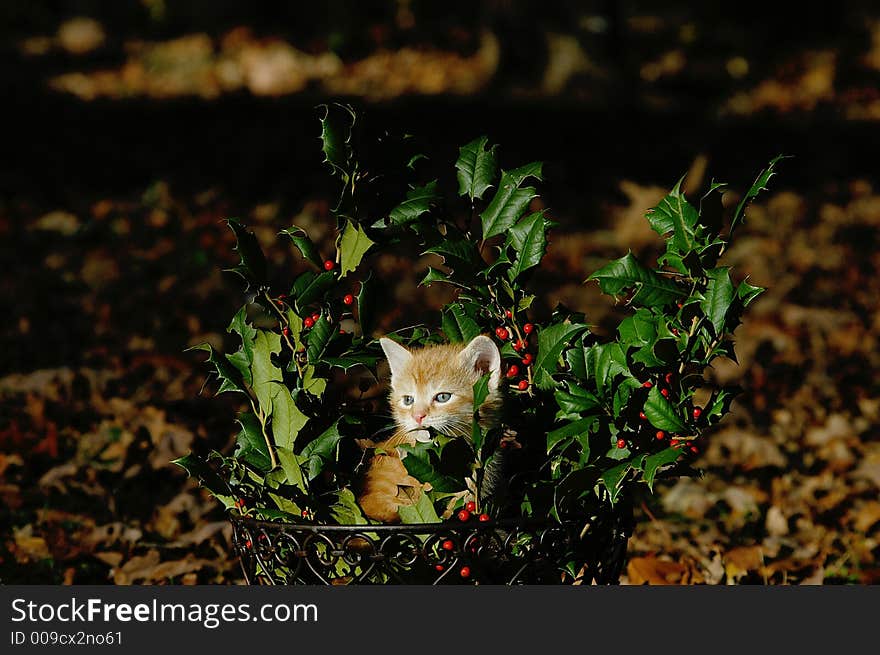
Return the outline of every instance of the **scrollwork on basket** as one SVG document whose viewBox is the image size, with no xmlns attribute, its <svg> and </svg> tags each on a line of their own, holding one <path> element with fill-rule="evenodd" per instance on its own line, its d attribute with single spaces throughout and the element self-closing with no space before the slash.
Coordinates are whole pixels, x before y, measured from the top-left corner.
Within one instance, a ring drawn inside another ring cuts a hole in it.
<svg viewBox="0 0 880 655">
<path fill-rule="evenodd" d="M 239 515 L 232 516 L 233 545 L 239 557 L 247 584 L 438 584 L 461 583 L 492 584 L 532 584 L 615 583 L 619 577 L 631 529 L 631 512 L 619 511 L 612 516 L 595 522 L 515 519 L 462 524 L 452 523 L 405 525 L 324 525 L 260 521 Z"/>
</svg>

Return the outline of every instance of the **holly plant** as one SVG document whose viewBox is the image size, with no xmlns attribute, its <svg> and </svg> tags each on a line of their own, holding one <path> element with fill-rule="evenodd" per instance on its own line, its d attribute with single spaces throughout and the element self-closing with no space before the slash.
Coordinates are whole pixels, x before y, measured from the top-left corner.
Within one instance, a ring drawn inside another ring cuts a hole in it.
<svg viewBox="0 0 880 655">
<path fill-rule="evenodd" d="M 652 265 L 629 253 L 588 274 L 585 281 L 618 300 L 627 311 L 612 339 L 598 339 L 582 313 L 559 305 L 551 310 L 535 306 L 534 274 L 541 268 L 553 223 L 536 201 L 543 173 L 540 161 L 501 169 L 497 148 L 484 135 L 462 146 L 446 177 L 422 179 L 425 161 L 408 135 L 366 138 L 360 119 L 349 106 L 332 105 L 319 108 L 323 162 L 341 190 L 331 213 L 335 225 L 333 250 L 322 252 L 302 226 L 280 225 L 278 236 L 299 254 L 299 272 L 280 286 L 253 233 L 237 218 L 226 221 L 237 241 L 238 264 L 230 270 L 243 279 L 243 302 L 227 329 L 238 345 L 234 352 L 220 353 L 207 343 L 199 346 L 218 381 L 217 392 L 237 394 L 244 400 L 234 452 L 191 455 L 175 460 L 231 511 L 260 518 L 323 524 L 369 524 L 357 503 L 357 481 L 366 463 L 360 440 L 379 440 L 392 429 L 388 414 L 364 396 L 359 380 L 379 380 L 380 336 L 389 336 L 409 347 L 444 342 L 466 343 L 481 333 L 494 339 L 502 355 L 505 405 L 500 426 L 486 431 L 475 420 L 488 390 L 488 375 L 475 385 L 474 426 L 469 439 L 440 434 L 405 448 L 405 468 L 428 489 L 399 512 L 402 523 L 481 520 L 523 516 L 566 518 L 588 516 L 625 498 L 641 486 L 651 489 L 658 478 L 693 474 L 692 461 L 704 446 L 705 433 L 726 415 L 738 389 L 710 386 L 703 373 L 719 357 L 735 358 L 732 334 L 749 304 L 763 291 L 721 263 L 749 203 L 773 177 L 779 157 L 768 163 L 726 220 L 720 197 L 727 187 L 714 181 L 699 198 L 686 199 L 681 180 L 645 217 L 666 248 Z M 372 263 L 384 252 L 432 254 L 439 263 L 425 270 L 421 285 L 448 284 L 456 291 L 431 324 L 402 327 L 389 335 L 375 333 L 376 293 L 383 283 Z"/>
</svg>

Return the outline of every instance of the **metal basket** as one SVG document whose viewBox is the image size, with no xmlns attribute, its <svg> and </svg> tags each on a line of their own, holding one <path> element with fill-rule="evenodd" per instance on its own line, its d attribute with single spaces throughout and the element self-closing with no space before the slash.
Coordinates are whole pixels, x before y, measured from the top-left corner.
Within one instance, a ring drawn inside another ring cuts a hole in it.
<svg viewBox="0 0 880 655">
<path fill-rule="evenodd" d="M 605 514 L 589 520 L 559 522 L 551 519 L 513 519 L 404 525 L 323 525 L 261 521 L 241 516 L 231 516 L 234 533 L 233 541 L 247 584 L 489 584 L 502 585 L 537 584 L 615 584 L 619 579 L 632 529 L 632 512 L 629 504 L 619 503 Z"/>
</svg>

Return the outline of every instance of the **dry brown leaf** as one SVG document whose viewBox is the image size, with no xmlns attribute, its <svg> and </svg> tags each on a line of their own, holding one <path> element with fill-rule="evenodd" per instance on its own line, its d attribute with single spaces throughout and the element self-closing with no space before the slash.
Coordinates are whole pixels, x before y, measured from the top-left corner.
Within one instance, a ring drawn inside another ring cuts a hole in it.
<svg viewBox="0 0 880 655">
<path fill-rule="evenodd" d="M 653 556 L 635 557 L 630 559 L 627 565 L 627 575 L 630 583 L 634 585 L 651 584 L 658 585 L 681 584 L 687 572 L 687 567 L 680 563 L 659 559 Z"/>
<path fill-rule="evenodd" d="M 734 548 L 726 552 L 723 557 L 725 566 L 725 570 L 729 583 L 733 581 L 737 581 L 750 572 L 759 570 L 763 564 L 763 552 L 761 546 L 756 545 L 754 546 L 743 546 Z"/>
</svg>

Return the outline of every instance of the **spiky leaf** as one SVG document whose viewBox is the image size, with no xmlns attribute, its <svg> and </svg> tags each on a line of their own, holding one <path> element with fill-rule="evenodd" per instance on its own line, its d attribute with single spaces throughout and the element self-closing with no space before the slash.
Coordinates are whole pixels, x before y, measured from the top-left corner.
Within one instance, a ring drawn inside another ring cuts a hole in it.
<svg viewBox="0 0 880 655">
<path fill-rule="evenodd" d="M 472 203 L 475 198 L 481 199 L 484 192 L 493 185 L 497 171 L 497 164 L 495 154 L 496 145 L 486 149 L 488 138 L 483 136 L 460 148 L 460 153 L 455 165 L 459 187 L 459 195 L 469 197 Z"/>
</svg>

